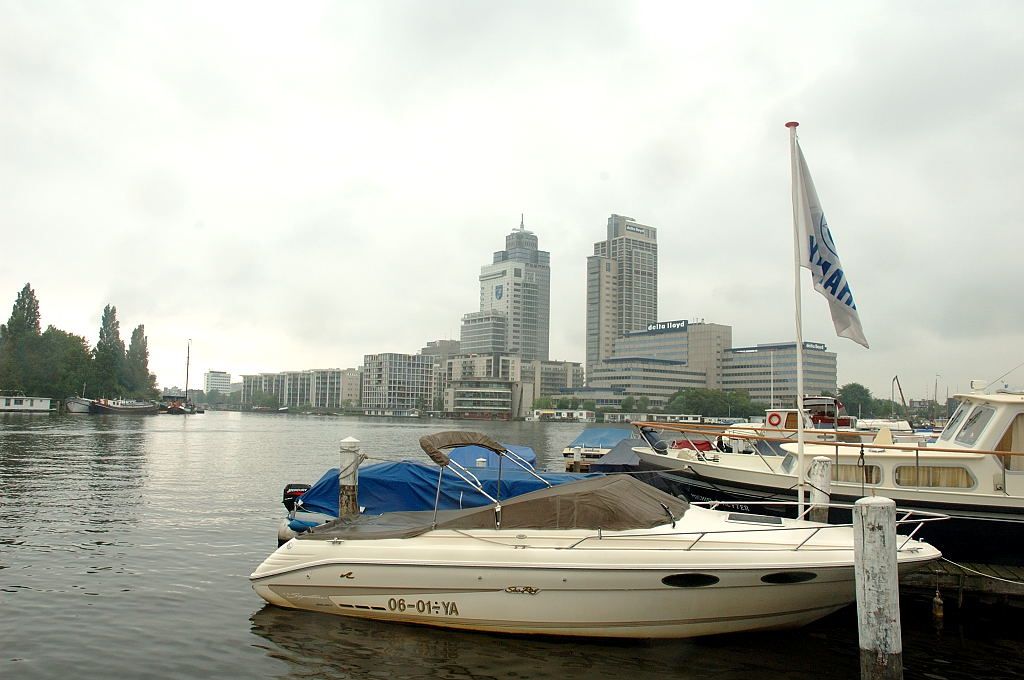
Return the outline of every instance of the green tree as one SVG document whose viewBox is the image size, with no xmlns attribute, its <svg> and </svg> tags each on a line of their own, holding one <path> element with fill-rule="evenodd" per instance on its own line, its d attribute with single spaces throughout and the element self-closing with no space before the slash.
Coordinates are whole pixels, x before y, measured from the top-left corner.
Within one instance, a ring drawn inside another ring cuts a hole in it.
<svg viewBox="0 0 1024 680">
<path fill-rule="evenodd" d="M 642 412 L 648 412 L 650 405 L 650 399 L 646 396 L 640 396 L 637 400 L 636 405 L 637 409 Z"/>
<path fill-rule="evenodd" d="M 268 407 L 279 408 L 279 403 L 278 399 L 275 395 L 261 391 L 255 391 L 250 402 L 252 406 Z"/>
<path fill-rule="evenodd" d="M 124 370 L 125 386 L 129 395 L 133 397 L 148 399 L 155 399 L 158 393 L 156 385 L 156 376 L 149 371 L 148 362 L 149 357 L 148 348 L 148 342 L 145 332 L 144 325 L 140 324 L 133 331 L 128 349 L 126 353 Z"/>
<path fill-rule="evenodd" d="M 847 414 L 854 416 L 866 418 L 876 417 L 875 404 L 870 391 L 864 386 L 858 383 L 849 383 L 840 387 L 838 397 L 845 407 Z"/>
<path fill-rule="evenodd" d="M 556 404 L 558 409 L 567 409 L 571 408 L 571 403 L 572 403 L 571 399 L 567 397 L 563 397 L 558 400 Z"/>
<path fill-rule="evenodd" d="M 583 410 L 596 411 L 596 400 L 584 400 L 581 407 Z"/>
<path fill-rule="evenodd" d="M 41 341 L 39 303 L 30 284 L 26 284 L 16 298 L 8 323 L 0 325 L 0 384 L 6 389 L 30 391 L 34 393 L 40 393 L 40 380 L 38 368 L 41 364 L 38 355 Z"/>
<path fill-rule="evenodd" d="M 33 388 L 33 392 L 62 400 L 70 396 L 81 395 L 87 390 L 92 371 L 92 358 L 87 340 L 83 337 L 65 332 L 50 325 L 41 337 L 41 349 L 39 354 L 42 360 L 40 366 L 40 376 L 43 386 L 38 389 Z"/>
<path fill-rule="evenodd" d="M 95 395 L 113 397 L 118 396 L 124 392 L 126 387 L 125 374 L 125 348 L 124 343 L 120 336 L 119 323 L 117 319 L 116 307 L 107 305 L 104 309 L 99 332 L 99 338 L 93 353 L 94 359 L 95 376 L 93 382 Z"/>
<path fill-rule="evenodd" d="M 553 408 L 553 403 L 551 398 L 547 396 L 543 396 L 535 399 L 533 403 L 533 409 L 549 409 Z"/>
<path fill-rule="evenodd" d="M 628 396 L 623 398 L 620 405 L 620 410 L 624 412 L 632 412 L 635 407 L 635 400 L 633 396 Z"/>
</svg>

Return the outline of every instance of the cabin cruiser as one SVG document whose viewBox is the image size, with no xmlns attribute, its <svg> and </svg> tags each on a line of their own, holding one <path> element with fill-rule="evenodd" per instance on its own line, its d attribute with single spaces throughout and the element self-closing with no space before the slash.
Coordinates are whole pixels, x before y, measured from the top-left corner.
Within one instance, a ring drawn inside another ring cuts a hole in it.
<svg viewBox="0 0 1024 680">
<path fill-rule="evenodd" d="M 640 638 L 683 637 L 805 625 L 854 601 L 854 537 L 850 527 L 697 507 L 623 474 L 566 483 L 476 508 L 354 515 L 317 527 L 279 547 L 249 576 L 255 592 L 272 604 L 354 617 L 501 633 Z M 471 441 L 501 454 L 502 446 L 480 433 L 449 432 L 421 437 L 421 446 L 440 468 L 438 486 L 446 474 L 463 474 L 449 465 L 446 449 Z M 941 557 L 935 548 L 912 537 L 897 537 L 898 568 L 905 573 Z"/>
<path fill-rule="evenodd" d="M 934 443 L 900 443 L 883 428 L 871 442 L 820 441 L 808 437 L 803 456 L 804 475 L 816 456 L 827 456 L 832 463 L 831 500 L 846 503 L 873 494 L 894 499 L 900 508 L 935 511 L 950 515 L 951 520 L 927 526 L 921 534 L 951 558 L 984 563 L 1024 564 L 1024 393 L 965 393 L 954 396 L 961 404 Z M 653 423 L 639 424 L 650 445 L 635 449 L 644 469 L 661 470 L 693 500 L 741 502 L 796 499 L 800 480 L 798 444 L 781 442 L 782 456 L 763 455 L 756 447 L 705 452 L 670 448 L 654 436 Z"/>
</svg>

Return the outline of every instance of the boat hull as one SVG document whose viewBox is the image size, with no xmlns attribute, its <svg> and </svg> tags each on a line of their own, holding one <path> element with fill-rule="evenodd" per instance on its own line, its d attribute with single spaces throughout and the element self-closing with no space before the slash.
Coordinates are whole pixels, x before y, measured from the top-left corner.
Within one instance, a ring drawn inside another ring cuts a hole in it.
<svg viewBox="0 0 1024 680">
<path fill-rule="evenodd" d="M 853 568 L 835 568 L 820 573 L 817 584 L 772 586 L 772 592 L 749 596 L 751 586 L 761 586 L 762 570 L 718 572 L 725 584 L 710 588 L 674 588 L 663 584 L 661 579 L 681 573 L 681 569 L 643 571 L 603 569 L 501 569 L 439 565 L 392 565 L 337 562 L 312 568 L 288 580 L 256 582 L 253 587 L 262 598 L 276 605 L 355 617 L 497 633 L 598 637 L 676 638 L 804 626 L 854 601 Z M 351 586 L 334 583 L 348 573 L 354 574 Z"/>
<path fill-rule="evenodd" d="M 65 409 L 68 414 L 88 414 L 90 411 L 90 406 L 93 400 L 79 397 L 70 397 L 65 400 Z"/>
<path fill-rule="evenodd" d="M 99 400 L 93 400 L 89 406 L 89 412 L 93 414 L 141 415 L 152 415 L 159 413 L 159 406 L 155 403 L 123 404 L 116 404 Z"/>
<path fill-rule="evenodd" d="M 804 626 L 854 601 L 853 537 L 849 527 L 836 527 L 811 535 L 820 526 L 798 522 L 800 535 L 782 531 L 786 544 L 742 543 L 738 533 L 724 542 L 691 532 L 659 539 L 648 536 L 577 535 L 565 531 L 531 535 L 493 531 L 432 532 L 412 539 L 348 540 L 297 538 L 281 546 L 250 577 L 254 590 L 268 602 L 280 606 L 354 617 L 496 633 L 623 638 L 676 638 Z M 940 557 L 932 547 L 922 544 L 913 552 L 900 554 L 901 573 Z M 812 550 L 797 549 L 798 541 L 824 541 Z M 748 525 L 721 524 L 734 532 Z M 692 507 L 686 515 L 710 512 Z"/>
</svg>

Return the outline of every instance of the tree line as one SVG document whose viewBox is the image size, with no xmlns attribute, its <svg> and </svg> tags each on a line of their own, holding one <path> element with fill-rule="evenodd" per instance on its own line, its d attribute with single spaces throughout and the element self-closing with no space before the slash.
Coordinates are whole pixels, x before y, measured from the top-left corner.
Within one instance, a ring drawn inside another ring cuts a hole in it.
<svg viewBox="0 0 1024 680">
<path fill-rule="evenodd" d="M 116 307 L 107 304 L 103 311 L 97 344 L 91 348 L 86 338 L 62 330 L 50 325 L 42 332 L 39 302 L 30 284 L 26 284 L 17 297 L 8 323 L 0 325 L 0 389 L 24 392 L 28 395 L 63 399 L 69 396 L 114 397 L 153 399 L 158 395 L 155 375 L 150 373 L 148 365 L 149 354 L 144 325 L 140 324 L 133 330 L 127 349 L 121 337 Z"/>
</svg>

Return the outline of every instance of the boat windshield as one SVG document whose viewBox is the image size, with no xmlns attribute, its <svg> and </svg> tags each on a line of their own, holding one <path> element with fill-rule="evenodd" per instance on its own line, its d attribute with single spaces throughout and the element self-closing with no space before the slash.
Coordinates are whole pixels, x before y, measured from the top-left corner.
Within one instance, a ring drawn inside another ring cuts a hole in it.
<svg viewBox="0 0 1024 680">
<path fill-rule="evenodd" d="M 961 402 L 951 418 L 950 418 L 945 427 L 940 435 L 939 439 L 949 441 L 952 437 L 961 424 L 971 407 L 968 402 Z"/>
<path fill-rule="evenodd" d="M 995 412 L 995 409 L 988 406 L 978 405 L 971 413 L 966 420 L 960 432 L 955 439 L 956 443 L 966 446 L 973 446 Z"/>
</svg>

